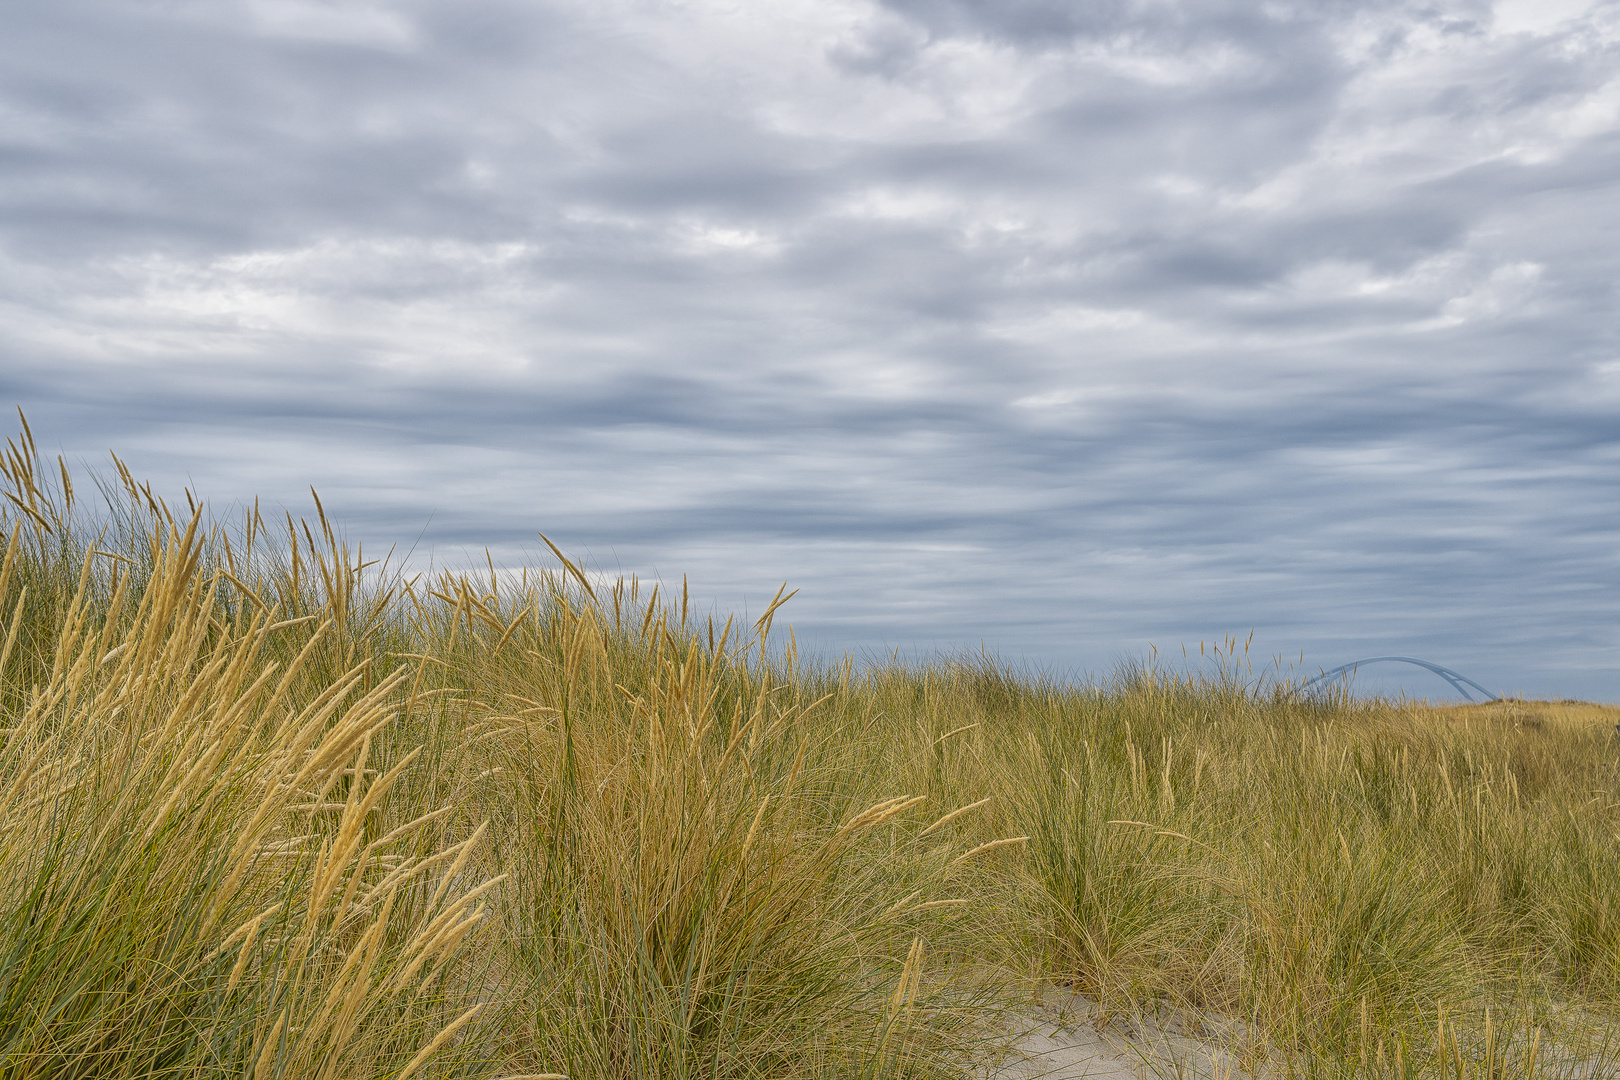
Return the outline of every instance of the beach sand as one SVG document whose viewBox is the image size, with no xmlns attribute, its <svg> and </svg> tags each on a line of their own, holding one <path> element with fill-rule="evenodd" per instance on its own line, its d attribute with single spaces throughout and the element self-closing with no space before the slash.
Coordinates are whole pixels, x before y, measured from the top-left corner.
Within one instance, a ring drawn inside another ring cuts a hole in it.
<svg viewBox="0 0 1620 1080">
<path fill-rule="evenodd" d="M 1185 1010 L 1166 1010 L 1159 1015 L 1105 1016 L 1095 1001 L 1075 993 L 1052 988 L 1014 1020 L 1019 1035 L 1009 1057 L 984 1074 L 986 1080 L 1081 1080 L 1153 1080 L 1157 1078 L 1241 1080 L 1252 1076 L 1226 1048 L 1234 1044 L 1232 1023 L 1213 1020 Z"/>
</svg>

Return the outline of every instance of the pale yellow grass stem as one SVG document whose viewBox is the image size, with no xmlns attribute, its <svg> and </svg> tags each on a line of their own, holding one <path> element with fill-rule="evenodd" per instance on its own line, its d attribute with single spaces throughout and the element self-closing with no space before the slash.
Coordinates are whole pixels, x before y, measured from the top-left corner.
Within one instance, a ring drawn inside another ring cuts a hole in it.
<svg viewBox="0 0 1620 1080">
<path fill-rule="evenodd" d="M 447 1041 L 460 1029 L 475 1018 L 484 1008 L 483 1002 L 474 1005 L 449 1025 L 415 1056 L 397 1076 L 394 1080 L 407 1080 Z"/>
<path fill-rule="evenodd" d="M 995 796 L 989 796 L 971 804 L 961 807 L 942 816 L 918 834 L 919 838 L 926 836 L 959 817 L 986 805 L 992 801 Z"/>
<path fill-rule="evenodd" d="M 974 848 L 953 860 L 952 865 L 966 861 L 978 855 L 1009 846 L 1027 842 L 1031 838 L 1026 835 L 995 840 L 978 846 Z"/>
</svg>

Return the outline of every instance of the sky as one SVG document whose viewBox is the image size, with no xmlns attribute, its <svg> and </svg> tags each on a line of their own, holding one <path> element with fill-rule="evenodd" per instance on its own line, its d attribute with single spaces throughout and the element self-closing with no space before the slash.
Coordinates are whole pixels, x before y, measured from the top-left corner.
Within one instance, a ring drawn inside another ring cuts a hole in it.
<svg viewBox="0 0 1620 1080">
<path fill-rule="evenodd" d="M 1457 669 L 1499 694 L 1620 700 L 1620 2 L 1579 0 L 770 0 L 11 0 L 0 8 L 0 406 L 23 408 L 43 449 L 103 469 L 112 450 L 159 491 L 310 513 L 312 485 L 351 538 L 440 566 L 548 564 L 540 531 L 596 571 L 687 583 L 704 610 L 759 613 L 784 580 L 801 591 L 782 612 L 807 652 L 924 658 L 982 650 L 1025 669 L 1082 679 L 1149 656 L 1197 666 L 1199 641 L 1247 640 L 1255 668 L 1311 673 L 1366 656 L 1413 655 Z M 1432 674 L 1386 665 L 1389 692 L 1451 696 Z"/>
</svg>

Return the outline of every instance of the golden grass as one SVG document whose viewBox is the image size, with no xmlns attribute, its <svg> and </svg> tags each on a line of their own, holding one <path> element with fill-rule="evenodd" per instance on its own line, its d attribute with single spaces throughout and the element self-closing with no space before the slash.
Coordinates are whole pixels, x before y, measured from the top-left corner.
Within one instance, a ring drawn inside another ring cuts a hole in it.
<svg viewBox="0 0 1620 1080">
<path fill-rule="evenodd" d="M 8 446 L 0 618 L 0 1077 L 939 1077 L 976 1075 L 1006 1033 L 1002 1021 L 1039 982 L 1076 986 L 1119 1013 L 1171 1004 L 1219 1012 L 1246 1064 L 1281 1074 L 1396 1077 L 1600 1075 L 1620 1061 L 1608 1026 L 1620 989 L 1619 709 L 1569 702 L 1453 707 L 1301 697 L 1287 687 L 1132 670 L 1099 687 L 1044 683 L 984 660 L 822 667 L 769 644 L 774 608 L 750 627 L 694 616 L 686 599 L 629 580 L 601 590 L 565 558 L 561 572 L 406 579 L 349 548 L 323 514 L 271 531 L 254 509 L 233 527 L 169 509 L 120 466 L 96 515 L 78 511 L 68 470 L 43 468 L 26 430 Z"/>
</svg>

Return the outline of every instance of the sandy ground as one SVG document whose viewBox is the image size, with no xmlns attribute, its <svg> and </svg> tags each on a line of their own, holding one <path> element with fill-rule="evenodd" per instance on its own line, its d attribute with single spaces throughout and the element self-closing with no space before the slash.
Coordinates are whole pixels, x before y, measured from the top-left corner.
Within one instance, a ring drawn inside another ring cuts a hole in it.
<svg viewBox="0 0 1620 1080">
<path fill-rule="evenodd" d="M 1190 1013 L 1167 1012 L 1159 1016 L 1111 1017 L 1099 1027 L 1102 1016 L 1094 1001 L 1077 994 L 1052 989 L 1023 1015 L 1028 1031 L 1017 1041 L 1012 1057 L 985 1074 L 986 1080 L 1079 1080 L 1084 1077 L 1103 1080 L 1244 1080 L 1252 1075 L 1216 1041 L 1230 1045 L 1229 1034 L 1211 1028 L 1208 1021 Z"/>
<path fill-rule="evenodd" d="M 1278 1080 L 1282 1072 L 1275 1063 L 1250 1069 L 1228 1050 L 1243 1045 L 1241 1025 L 1234 1021 L 1209 1018 L 1207 1014 L 1167 1010 L 1158 1016 L 1104 1017 L 1094 1002 L 1080 995 L 1052 989 L 1022 1014 L 1013 1054 L 997 1066 L 981 1073 L 983 1080 L 1082 1080 Z M 1565 1080 L 1620 1080 L 1620 1031 L 1612 1023 L 1589 1017 L 1591 1022 L 1565 1034 L 1567 1041 L 1541 1044 L 1535 1074 Z M 1468 1060 L 1470 1069 L 1481 1064 L 1476 1058 Z M 1517 1057 L 1510 1069 L 1523 1068 Z"/>
</svg>

